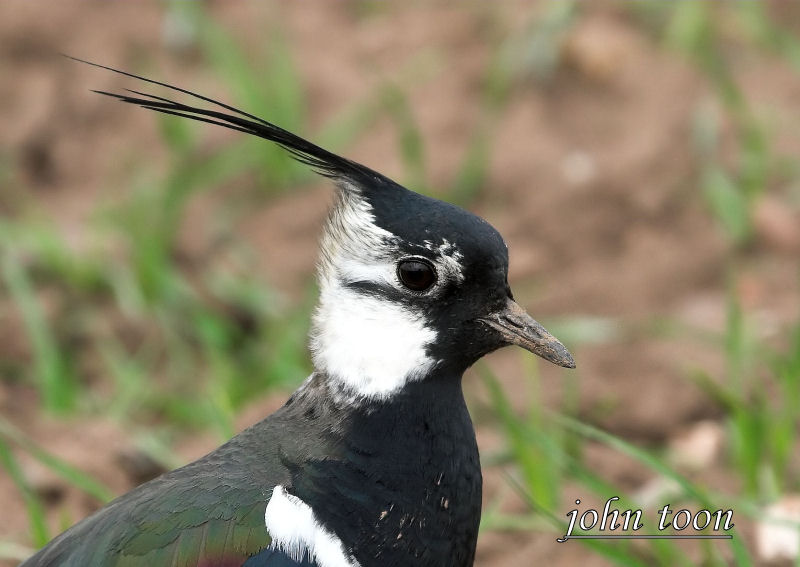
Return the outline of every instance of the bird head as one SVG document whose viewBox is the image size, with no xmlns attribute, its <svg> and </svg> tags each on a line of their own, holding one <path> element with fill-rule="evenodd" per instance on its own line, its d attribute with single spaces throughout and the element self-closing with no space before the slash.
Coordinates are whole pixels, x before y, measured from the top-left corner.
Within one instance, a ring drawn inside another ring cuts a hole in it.
<svg viewBox="0 0 800 567">
<path fill-rule="evenodd" d="M 313 321 L 312 344 L 315 366 L 362 396 L 384 399 L 409 381 L 433 378 L 438 375 L 459 375 L 484 355 L 506 345 L 516 344 L 562 367 L 575 367 L 568 350 L 515 302 L 508 281 L 508 248 L 499 233 L 483 219 L 454 205 L 414 193 L 385 178 L 373 176 L 358 176 L 338 182 L 338 194 L 323 234 L 319 273 L 321 298 Z"/>
<path fill-rule="evenodd" d="M 386 399 L 409 382 L 458 375 L 484 355 L 507 345 L 518 345 L 557 365 L 573 369 L 574 361 L 568 350 L 515 302 L 508 283 L 508 250 L 500 234 L 485 220 L 458 207 L 409 190 L 369 168 L 328 151 L 261 118 L 189 90 L 83 60 L 77 60 L 198 99 L 213 106 L 204 108 L 131 89 L 122 94 L 95 91 L 151 110 L 210 123 L 264 138 L 282 146 L 295 158 L 336 182 L 337 196 L 323 234 L 319 267 L 320 299 L 314 317 L 310 344 L 316 369 L 354 395 L 368 399 Z"/>
</svg>

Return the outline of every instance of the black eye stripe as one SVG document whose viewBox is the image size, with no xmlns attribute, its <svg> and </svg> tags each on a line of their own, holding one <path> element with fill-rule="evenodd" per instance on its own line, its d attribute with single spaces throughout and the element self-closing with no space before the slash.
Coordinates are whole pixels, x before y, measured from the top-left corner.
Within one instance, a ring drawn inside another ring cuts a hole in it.
<svg viewBox="0 0 800 567">
<path fill-rule="evenodd" d="M 421 258 L 407 258 L 399 262 L 397 266 L 397 274 L 400 281 L 404 286 L 413 291 L 421 292 L 426 290 L 436 283 L 437 276 L 434 267 L 428 260 Z"/>
</svg>

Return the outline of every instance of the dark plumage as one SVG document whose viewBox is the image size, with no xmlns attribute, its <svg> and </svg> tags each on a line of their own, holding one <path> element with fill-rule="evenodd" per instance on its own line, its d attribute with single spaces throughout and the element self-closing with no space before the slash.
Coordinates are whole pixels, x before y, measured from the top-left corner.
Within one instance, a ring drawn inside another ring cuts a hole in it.
<svg viewBox="0 0 800 567">
<path fill-rule="evenodd" d="M 313 336 L 315 372 L 279 411 L 243 432 L 207 456 L 138 487 L 63 533 L 22 565 L 26 567 L 153 567 L 163 565 L 192 567 L 385 566 L 469 566 L 474 560 L 481 506 L 481 472 L 474 432 L 461 390 L 461 374 L 480 357 L 504 345 L 517 344 L 563 366 L 575 366 L 567 350 L 514 303 L 507 281 L 508 254 L 501 236 L 484 220 L 455 206 L 411 192 L 373 170 L 332 153 L 259 118 L 190 91 L 106 67 L 88 63 L 200 99 L 232 113 L 200 108 L 137 91 L 106 95 L 153 110 L 220 125 L 278 143 L 298 159 L 335 181 L 340 190 L 323 239 L 320 300 Z M 424 277 L 409 286 L 399 268 L 427 271 Z"/>
<path fill-rule="evenodd" d="M 354 409 L 345 401 L 335 402 L 323 375 L 314 377 L 308 388 L 292 396 L 278 412 L 246 430 L 204 458 L 162 476 L 126 494 L 61 535 L 23 565 L 78 567 L 188 565 L 193 566 L 244 565 L 251 567 L 290 565 L 285 554 L 264 553 L 245 564 L 243 559 L 264 549 L 270 542 L 264 523 L 264 508 L 276 484 L 294 487 L 293 493 L 309 504 L 343 541 L 353 542 L 353 554 L 365 565 L 469 565 L 473 559 L 480 512 L 481 474 L 474 434 L 457 378 L 418 382 L 393 402 Z M 374 549 L 381 551 L 371 558 Z"/>
</svg>

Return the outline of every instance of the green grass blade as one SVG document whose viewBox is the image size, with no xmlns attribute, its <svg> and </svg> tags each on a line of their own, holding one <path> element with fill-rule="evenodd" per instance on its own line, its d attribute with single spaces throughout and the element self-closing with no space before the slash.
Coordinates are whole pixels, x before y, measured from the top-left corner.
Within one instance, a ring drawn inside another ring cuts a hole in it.
<svg viewBox="0 0 800 567">
<path fill-rule="evenodd" d="M 0 442 L 17 445 L 71 485 L 77 488 L 104 503 L 113 499 L 114 495 L 110 489 L 84 472 L 66 463 L 43 449 L 24 435 L 16 428 L 4 419 L 0 418 Z"/>
<path fill-rule="evenodd" d="M 686 494 L 708 509 L 714 509 L 713 505 L 706 494 L 684 477 L 665 464 L 660 460 L 647 452 L 621 439 L 601 430 L 566 416 L 554 416 L 555 420 L 564 427 L 585 437 L 602 443 L 628 456 L 637 460 L 663 476 L 676 482 Z M 728 541 L 738 566 L 752 565 L 753 563 L 749 553 L 740 538 L 734 537 Z"/>
<path fill-rule="evenodd" d="M 0 464 L 6 470 L 17 489 L 24 499 L 30 524 L 32 537 L 35 547 L 42 547 L 49 539 L 48 529 L 46 524 L 45 511 L 40 499 L 28 483 L 21 469 L 8 444 L 0 438 Z"/>
<path fill-rule="evenodd" d="M 18 254 L 6 249 L 2 257 L 2 275 L 15 304 L 19 307 L 33 351 L 35 381 L 46 408 L 52 412 L 62 413 L 74 408 L 77 393 L 77 389 L 71 375 L 70 363 L 63 354 L 42 310 Z"/>
</svg>

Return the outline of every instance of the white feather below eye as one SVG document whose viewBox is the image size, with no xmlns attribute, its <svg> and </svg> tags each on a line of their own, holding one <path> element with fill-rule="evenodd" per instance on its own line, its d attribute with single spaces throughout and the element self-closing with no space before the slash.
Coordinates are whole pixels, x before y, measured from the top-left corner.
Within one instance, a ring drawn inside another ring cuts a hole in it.
<svg viewBox="0 0 800 567">
<path fill-rule="evenodd" d="M 331 286 L 326 289 L 314 317 L 314 332 L 312 336 L 312 350 L 315 367 L 322 370 L 360 396 L 371 399 L 385 399 L 412 379 L 421 378 L 436 364 L 425 350 L 436 338 L 436 332 L 425 326 L 421 317 L 415 315 L 401 305 L 379 298 L 367 296 L 342 286 Z"/>
<path fill-rule="evenodd" d="M 390 300 L 365 294 L 346 286 L 356 282 L 370 282 L 408 293 L 396 276 L 396 263 L 402 256 L 399 237 L 375 224 L 375 217 L 367 201 L 361 198 L 357 188 L 346 186 L 341 189 L 338 200 L 332 211 L 322 239 L 322 257 L 319 270 L 320 301 L 313 320 L 311 347 L 315 366 L 359 397 L 370 399 L 386 399 L 410 381 L 423 378 L 437 363 L 427 353 L 428 347 L 436 341 L 436 332 L 426 322 L 424 310 Z M 427 241 L 415 244 L 431 252 L 441 283 L 445 281 L 461 282 L 464 278 L 460 262 L 462 255 L 456 246 L 446 240 L 439 243 Z"/>
<path fill-rule="evenodd" d="M 271 546 L 289 555 L 293 560 L 300 561 L 307 550 L 311 559 L 316 561 L 320 567 L 359 567 L 359 563 L 347 553 L 341 541 L 316 520 L 313 510 L 300 499 L 287 493 L 282 485 L 277 485 L 265 510 L 265 523 L 272 540 Z"/>
</svg>

